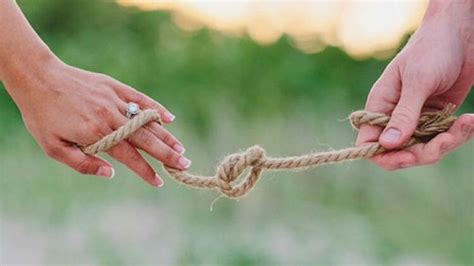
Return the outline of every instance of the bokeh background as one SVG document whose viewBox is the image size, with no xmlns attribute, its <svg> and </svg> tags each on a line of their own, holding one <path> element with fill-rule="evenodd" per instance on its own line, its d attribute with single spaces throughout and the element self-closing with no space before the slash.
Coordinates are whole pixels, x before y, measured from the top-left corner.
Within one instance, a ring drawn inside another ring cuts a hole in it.
<svg viewBox="0 0 474 266">
<path fill-rule="evenodd" d="M 268 173 L 250 195 L 238 201 L 223 199 L 217 201 L 212 212 L 208 208 L 217 195 L 215 191 L 196 191 L 177 184 L 168 177 L 162 190 L 151 188 L 123 166 L 116 164 L 116 178 L 111 181 L 80 175 L 46 157 L 24 128 L 19 112 L 5 90 L 0 88 L 0 200 L 0 264 L 31 264 L 154 265 L 158 264 L 299 265 L 468 265 L 474 264 L 473 143 L 467 144 L 436 165 L 387 173 L 368 162 L 353 162 L 294 173 Z M 39 34 L 65 62 L 86 69 L 107 74 L 131 85 L 160 101 L 177 115 L 176 122 L 168 128 L 185 143 L 188 157 L 194 161 L 191 171 L 206 174 L 213 173 L 214 165 L 225 155 L 258 143 L 262 145 L 273 155 L 285 155 L 340 148 L 353 145 L 356 134 L 344 119 L 352 111 L 362 108 L 370 87 L 420 22 L 427 3 L 416 1 L 330 1 L 285 2 L 265 1 L 179 2 L 124 0 L 113 1 L 79 0 L 24 0 L 18 2 Z M 474 112 L 474 99 L 472 93 L 459 112 Z"/>
</svg>

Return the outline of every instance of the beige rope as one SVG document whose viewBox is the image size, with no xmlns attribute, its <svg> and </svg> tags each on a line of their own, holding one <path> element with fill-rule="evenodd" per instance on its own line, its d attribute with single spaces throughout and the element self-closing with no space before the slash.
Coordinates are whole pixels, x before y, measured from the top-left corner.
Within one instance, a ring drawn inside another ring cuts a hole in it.
<svg viewBox="0 0 474 266">
<path fill-rule="evenodd" d="M 83 152 L 91 155 L 106 151 L 117 144 L 124 140 L 130 136 L 139 129 L 145 125 L 152 121 L 156 121 L 162 124 L 161 119 L 159 115 L 156 111 L 152 110 L 145 110 L 129 121 L 118 129 L 112 133 L 104 137 L 97 142 L 91 145 L 84 148 Z"/>
<path fill-rule="evenodd" d="M 275 158 L 266 156 L 264 149 L 259 146 L 252 146 L 244 152 L 229 155 L 219 164 L 215 176 L 200 176 L 190 174 L 184 171 L 165 166 L 164 169 L 176 180 L 188 186 L 196 188 L 218 189 L 224 195 L 231 198 L 241 197 L 249 193 L 261 176 L 264 170 L 279 170 L 302 169 L 333 163 L 358 159 L 366 159 L 386 151 L 378 142 L 361 147 L 353 147 L 335 151 L 307 154 L 299 156 Z M 426 142 L 440 133 L 447 131 L 456 119 L 453 115 L 454 105 L 448 105 L 444 110 L 437 112 L 426 112 L 421 115 L 416 131 L 405 147 L 421 142 Z M 95 143 L 83 149 L 86 154 L 95 154 L 109 149 L 130 136 L 141 127 L 152 121 L 161 121 L 157 111 L 147 110 L 139 114 L 119 129 Z M 351 124 L 355 129 L 359 129 L 361 125 L 366 124 L 385 127 L 390 119 L 388 115 L 363 111 L 356 111 L 350 115 Z M 247 176 L 242 178 L 240 183 L 235 184 L 238 178 L 245 170 L 249 170 Z"/>
</svg>

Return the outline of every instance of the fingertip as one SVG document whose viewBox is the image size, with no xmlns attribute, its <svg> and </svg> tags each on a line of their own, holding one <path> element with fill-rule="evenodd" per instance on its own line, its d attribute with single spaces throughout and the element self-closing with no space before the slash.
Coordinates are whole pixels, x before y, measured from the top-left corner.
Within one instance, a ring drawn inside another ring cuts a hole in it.
<svg viewBox="0 0 474 266">
<path fill-rule="evenodd" d="M 365 145 L 369 143 L 376 142 L 377 142 L 380 136 L 382 130 L 380 127 L 368 125 L 361 125 L 359 132 L 356 139 L 356 145 L 357 147 Z"/>
<path fill-rule="evenodd" d="M 474 114 L 462 114 L 464 115 L 460 116 L 450 131 L 460 131 L 460 134 L 465 141 L 469 140 L 472 136 L 474 131 Z M 455 130 L 459 128 L 457 125 L 461 125 L 460 126 L 460 130 Z"/>
<path fill-rule="evenodd" d="M 402 135 L 402 131 L 400 129 L 393 127 L 391 127 L 384 130 L 379 139 L 380 144 L 385 148 L 389 149 L 393 149 L 398 147 L 402 145 L 403 143 Z"/>
<path fill-rule="evenodd" d="M 390 152 L 374 156 L 371 160 L 373 162 L 380 167 L 385 170 L 389 171 L 393 171 L 414 166 L 416 165 L 417 161 L 415 155 L 410 152 L 406 151 L 397 151 L 395 152 Z"/>
<path fill-rule="evenodd" d="M 150 182 L 153 186 L 158 188 L 163 187 L 164 183 L 163 179 L 157 174 L 155 174 L 154 178 Z"/>
<path fill-rule="evenodd" d="M 400 169 L 412 167 L 416 165 L 417 164 L 417 160 L 416 156 L 412 153 L 407 151 L 400 151 L 402 152 L 397 152 L 398 156 L 399 157 L 394 160 L 398 161 L 397 164 L 398 165 L 397 169 Z"/>
<path fill-rule="evenodd" d="M 170 123 L 174 121 L 176 117 L 170 112 L 166 110 L 165 110 L 162 115 L 163 122 Z"/>
<path fill-rule="evenodd" d="M 115 173 L 115 169 L 109 166 L 100 166 L 97 171 L 96 174 L 98 176 L 103 177 L 107 179 L 112 179 L 114 177 Z"/>
<path fill-rule="evenodd" d="M 446 154 L 454 149 L 461 144 L 458 139 L 455 135 L 448 132 L 440 134 L 433 139 L 427 143 L 420 143 L 407 148 L 417 159 L 417 165 L 426 165 L 438 163 Z"/>
<path fill-rule="evenodd" d="M 409 168 L 415 166 L 416 166 L 416 159 L 413 155 L 411 158 L 409 158 L 402 160 L 399 164 L 399 165 L 398 169 L 402 169 Z"/>
<path fill-rule="evenodd" d="M 181 156 L 178 160 L 178 162 L 179 166 L 183 169 L 188 169 L 190 166 L 192 162 L 190 162 L 192 161 L 183 156 Z"/>
<path fill-rule="evenodd" d="M 359 147 L 363 145 L 365 141 L 364 140 L 365 131 L 361 130 L 360 130 L 357 135 L 355 145 L 357 147 Z"/>
<path fill-rule="evenodd" d="M 388 154 L 380 154 L 378 155 L 373 156 L 375 157 L 370 158 L 370 161 L 376 165 L 384 170 L 389 171 L 394 170 L 394 167 L 389 163 L 390 161 L 386 159 L 386 155 Z"/>
</svg>

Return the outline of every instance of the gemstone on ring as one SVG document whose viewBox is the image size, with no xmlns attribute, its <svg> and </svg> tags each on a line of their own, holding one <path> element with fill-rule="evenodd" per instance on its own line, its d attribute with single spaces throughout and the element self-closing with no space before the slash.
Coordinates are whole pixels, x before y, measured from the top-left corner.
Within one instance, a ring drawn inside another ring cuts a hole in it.
<svg viewBox="0 0 474 266">
<path fill-rule="evenodd" d="M 138 104 L 131 102 L 127 104 L 127 112 L 126 114 L 128 118 L 131 118 L 136 115 L 140 112 L 140 106 Z"/>
</svg>

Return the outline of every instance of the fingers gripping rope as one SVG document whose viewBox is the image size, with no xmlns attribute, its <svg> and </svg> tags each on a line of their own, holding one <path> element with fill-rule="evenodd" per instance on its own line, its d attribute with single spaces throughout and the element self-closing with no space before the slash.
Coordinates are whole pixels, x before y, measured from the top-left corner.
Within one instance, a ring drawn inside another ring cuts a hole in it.
<svg viewBox="0 0 474 266">
<path fill-rule="evenodd" d="M 162 124 L 161 119 L 159 115 L 156 111 L 152 110 L 145 110 L 129 121 L 118 129 L 95 143 L 84 148 L 83 151 L 84 153 L 92 155 L 100 152 L 104 152 L 108 150 L 117 144 L 126 139 L 142 127 L 152 121 L 156 121 Z"/>
<path fill-rule="evenodd" d="M 386 151 L 379 143 L 375 143 L 361 147 L 353 147 L 335 151 L 307 154 L 299 156 L 275 158 L 266 156 L 265 150 L 259 146 L 252 146 L 244 152 L 229 155 L 220 163 L 214 176 L 203 176 L 193 175 L 183 171 L 166 166 L 163 167 L 174 179 L 190 187 L 206 189 L 217 189 L 226 196 L 232 198 L 242 197 L 251 191 L 261 176 L 264 170 L 296 170 L 328 164 L 358 159 L 366 159 Z M 421 142 L 426 142 L 440 133 L 445 132 L 449 129 L 456 119 L 453 115 L 454 105 L 448 105 L 443 111 L 423 113 L 420 117 L 416 131 L 405 147 Z M 95 143 L 83 149 L 84 153 L 91 154 L 106 151 L 123 140 L 129 137 L 141 127 L 152 121 L 161 121 L 158 112 L 151 110 L 145 110 L 136 116 L 119 129 Z M 361 125 L 365 124 L 385 127 L 390 119 L 388 115 L 363 111 L 356 111 L 350 115 L 351 124 L 355 129 L 359 129 Z M 237 183 L 238 179 L 248 169 L 248 174 Z"/>
</svg>

